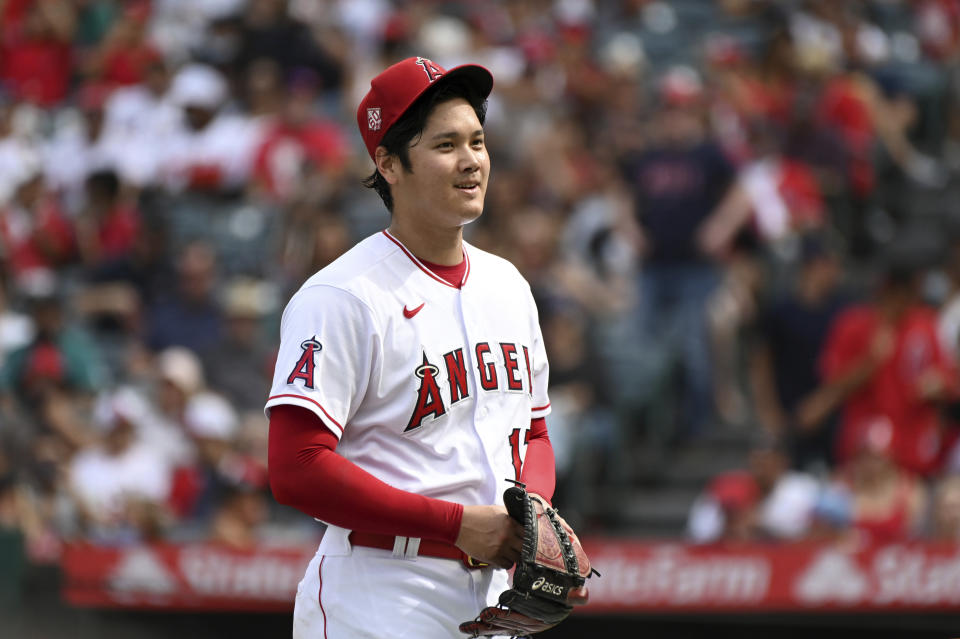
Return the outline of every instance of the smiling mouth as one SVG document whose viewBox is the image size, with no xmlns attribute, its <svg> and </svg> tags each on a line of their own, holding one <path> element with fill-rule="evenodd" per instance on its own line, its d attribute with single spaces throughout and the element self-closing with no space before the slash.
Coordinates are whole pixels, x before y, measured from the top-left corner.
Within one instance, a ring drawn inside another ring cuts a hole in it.
<svg viewBox="0 0 960 639">
<path fill-rule="evenodd" d="M 456 188 L 463 191 L 470 192 L 474 191 L 479 189 L 479 183 L 473 183 L 471 184 L 459 185 L 455 185 L 455 189 Z"/>
</svg>

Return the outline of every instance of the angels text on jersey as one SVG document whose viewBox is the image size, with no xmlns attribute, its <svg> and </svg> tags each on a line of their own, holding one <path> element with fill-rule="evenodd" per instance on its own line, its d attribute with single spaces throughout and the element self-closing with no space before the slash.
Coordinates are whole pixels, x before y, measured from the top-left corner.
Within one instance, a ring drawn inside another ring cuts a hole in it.
<svg viewBox="0 0 960 639">
<path fill-rule="evenodd" d="M 452 407 L 473 396 L 475 392 L 468 369 L 471 360 L 477 368 L 480 390 L 487 393 L 498 392 L 526 393 L 532 396 L 533 378 L 529 346 L 507 342 L 482 342 L 476 343 L 468 356 L 462 346 L 439 355 L 431 355 L 422 346 L 420 363 L 410 371 L 411 387 L 415 387 L 410 415 L 403 432 L 411 432 L 434 420 L 444 417 Z M 314 372 L 317 354 L 322 351 L 322 346 L 314 337 L 301 343 L 302 353 L 287 378 L 288 385 L 302 384 L 306 388 L 314 391 Z"/>
</svg>

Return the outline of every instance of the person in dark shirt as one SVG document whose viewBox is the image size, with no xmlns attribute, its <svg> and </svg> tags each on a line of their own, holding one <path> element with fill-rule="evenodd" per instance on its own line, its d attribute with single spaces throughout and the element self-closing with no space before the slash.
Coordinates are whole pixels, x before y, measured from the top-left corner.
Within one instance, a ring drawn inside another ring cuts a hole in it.
<svg viewBox="0 0 960 639">
<path fill-rule="evenodd" d="M 764 427 L 784 437 L 788 445 L 793 466 L 801 471 L 833 466 L 832 444 L 836 420 L 828 419 L 819 429 L 803 429 L 795 418 L 799 406 L 820 384 L 819 357 L 831 325 L 838 314 L 852 302 L 851 295 L 841 287 L 841 262 L 835 251 L 820 234 L 802 238 L 799 270 L 792 288 L 770 302 L 759 321 L 758 336 L 750 361 L 750 378 L 757 417 Z"/>
<path fill-rule="evenodd" d="M 682 364 L 684 384 L 678 438 L 703 432 L 713 420 L 712 377 L 705 306 L 721 277 L 717 262 L 720 251 L 706 248 L 701 238 L 702 229 L 717 211 L 735 176 L 735 171 L 716 143 L 707 136 L 704 124 L 699 80 L 689 68 L 669 71 L 661 83 L 659 92 L 660 106 L 651 123 L 654 138 L 649 146 L 637 154 L 623 158 L 624 176 L 633 193 L 637 226 L 634 234 L 642 262 L 637 323 L 652 378 L 641 382 L 647 387 L 658 384 L 676 359 Z"/>
<path fill-rule="evenodd" d="M 171 346 L 184 346 L 201 355 L 220 342 L 223 334 L 223 324 L 222 311 L 213 296 L 214 287 L 216 283 L 216 256 L 212 246 L 199 241 L 186 246 L 178 261 L 177 289 L 168 297 L 161 298 L 151 305 L 147 314 L 147 344 L 156 352 Z"/>
<path fill-rule="evenodd" d="M 204 367 L 211 387 L 225 396 L 233 407 L 242 413 L 253 411 L 260 415 L 261 411 L 256 390 L 268 391 L 275 362 L 275 350 L 268 347 L 262 327 L 263 316 L 270 310 L 264 290 L 266 286 L 261 282 L 245 278 L 232 281 L 225 289 L 223 309 L 224 317 L 223 337 L 210 351 L 204 354 Z"/>
<path fill-rule="evenodd" d="M 711 214 L 729 187 L 734 176 L 734 170 L 715 143 L 706 140 L 675 145 L 673 140 L 667 140 L 667 145 L 650 148 L 627 161 L 627 177 L 631 184 L 635 198 L 637 219 L 647 240 L 645 263 L 651 266 L 675 266 L 679 264 L 703 263 L 709 260 L 699 249 L 696 231 Z M 669 111 L 660 115 L 665 119 L 693 116 Z"/>
<path fill-rule="evenodd" d="M 323 90 L 337 90 L 342 86 L 344 73 L 338 61 L 312 32 L 309 26 L 286 12 L 286 2 L 267 1 L 250 3 L 242 19 L 236 63 L 242 78 L 258 59 L 267 58 L 276 61 L 285 76 L 295 69 L 309 69 L 316 73 Z"/>
</svg>

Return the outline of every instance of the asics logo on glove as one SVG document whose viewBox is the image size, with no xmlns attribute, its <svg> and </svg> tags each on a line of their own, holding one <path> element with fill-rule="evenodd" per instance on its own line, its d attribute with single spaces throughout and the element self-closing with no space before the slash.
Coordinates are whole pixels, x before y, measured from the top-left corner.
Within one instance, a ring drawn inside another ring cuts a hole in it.
<svg viewBox="0 0 960 639">
<path fill-rule="evenodd" d="M 531 590 L 541 590 L 544 592 L 560 596 L 563 594 L 563 586 L 547 582 L 544 577 L 540 577 L 535 580 L 531 586 Z"/>
</svg>

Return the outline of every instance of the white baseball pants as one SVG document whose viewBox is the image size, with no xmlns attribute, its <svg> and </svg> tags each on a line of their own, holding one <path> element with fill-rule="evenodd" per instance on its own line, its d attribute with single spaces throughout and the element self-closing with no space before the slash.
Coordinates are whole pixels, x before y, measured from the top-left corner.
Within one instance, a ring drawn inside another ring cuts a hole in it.
<svg viewBox="0 0 960 639">
<path fill-rule="evenodd" d="M 507 571 L 490 568 L 468 570 L 460 561 L 420 556 L 412 558 L 395 557 L 389 550 L 354 546 L 347 554 L 323 554 L 324 547 L 322 543 L 298 587 L 293 622 L 293 639 L 456 639 L 467 637 L 457 629 L 459 624 L 473 618 L 487 605 L 495 605 L 500 593 L 509 587 Z"/>
</svg>

